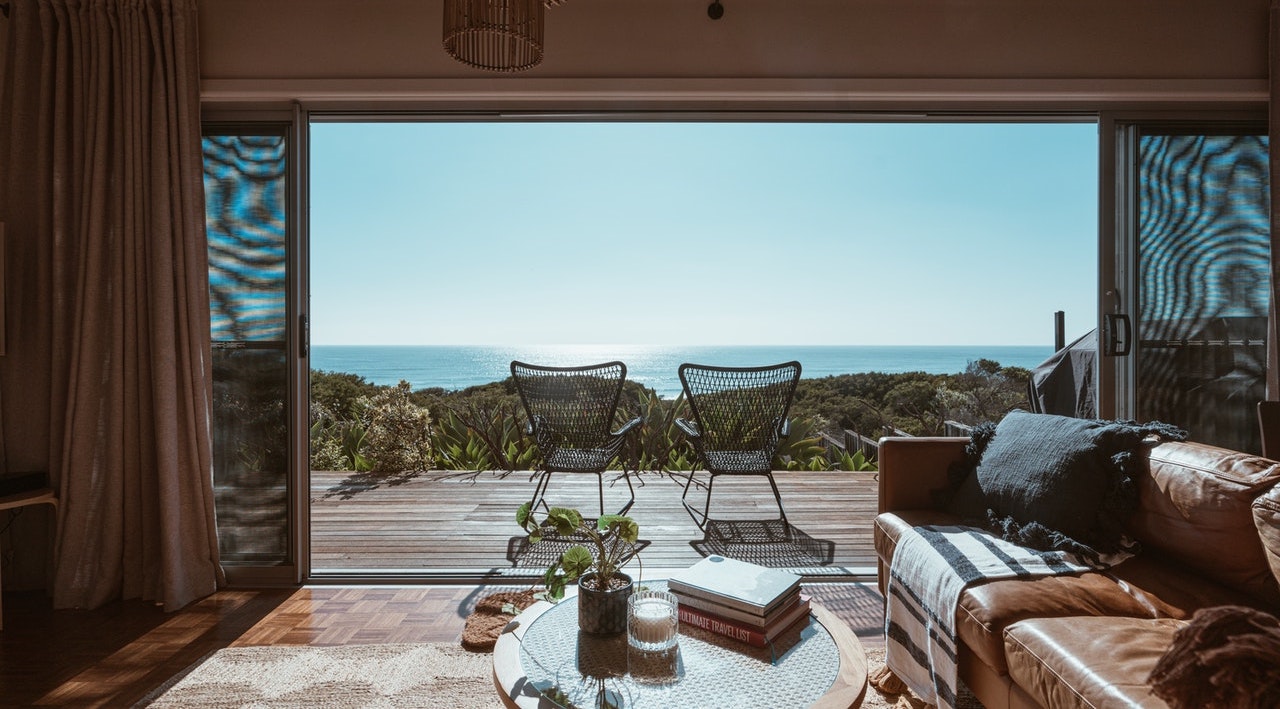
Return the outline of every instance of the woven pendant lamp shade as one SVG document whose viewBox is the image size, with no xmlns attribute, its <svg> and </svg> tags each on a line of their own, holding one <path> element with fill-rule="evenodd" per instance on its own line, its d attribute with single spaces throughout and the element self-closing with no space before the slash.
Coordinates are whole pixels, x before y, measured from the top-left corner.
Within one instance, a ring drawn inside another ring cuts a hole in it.
<svg viewBox="0 0 1280 709">
<path fill-rule="evenodd" d="M 444 0 L 443 45 L 448 54 L 462 63 L 485 70 L 504 72 L 515 72 L 525 70 L 537 65 L 543 58 L 544 26 L 544 0 Z"/>
</svg>

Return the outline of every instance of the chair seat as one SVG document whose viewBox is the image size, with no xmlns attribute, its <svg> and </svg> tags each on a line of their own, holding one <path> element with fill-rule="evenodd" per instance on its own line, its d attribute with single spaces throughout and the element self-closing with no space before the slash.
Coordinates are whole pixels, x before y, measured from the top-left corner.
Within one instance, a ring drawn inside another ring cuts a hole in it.
<svg viewBox="0 0 1280 709">
<path fill-rule="evenodd" d="M 739 451 L 719 450 L 705 450 L 703 453 L 704 463 L 707 470 L 717 473 L 765 473 L 770 471 L 772 462 L 771 457 L 768 452 L 759 450 Z"/>
<path fill-rule="evenodd" d="M 617 446 L 609 448 L 555 448 L 547 456 L 546 462 L 549 469 L 556 471 L 569 472 L 595 472 L 604 470 L 610 461 L 617 453 Z"/>
</svg>

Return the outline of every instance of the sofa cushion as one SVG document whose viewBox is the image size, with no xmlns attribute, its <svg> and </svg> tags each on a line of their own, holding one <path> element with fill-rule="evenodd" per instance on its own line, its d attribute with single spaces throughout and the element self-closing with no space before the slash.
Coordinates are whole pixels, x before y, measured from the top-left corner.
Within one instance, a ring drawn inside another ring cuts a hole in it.
<svg viewBox="0 0 1280 709">
<path fill-rule="evenodd" d="M 1161 423 L 1140 424 L 1074 418 L 1016 410 L 1007 414 L 993 430 L 989 424 L 975 429 L 971 449 L 967 453 L 972 470 L 957 469 L 955 476 L 961 478 L 946 508 L 964 518 L 983 522 L 1011 542 L 1039 549 L 1056 549 L 1087 554 L 1093 551 L 1109 553 L 1121 550 L 1126 521 L 1139 500 L 1132 479 L 1136 477 L 1150 444 L 1146 442 L 1148 436 L 1159 435 L 1169 439 L 1185 438 L 1185 432 Z"/>
<path fill-rule="evenodd" d="M 1102 615 L 1152 618 L 1165 616 L 1183 618 L 1206 606 L 1248 602 L 1247 595 L 1201 578 L 1192 572 L 1178 567 L 1153 555 L 1138 555 L 1106 572 L 1030 579 L 1004 579 L 971 586 L 961 593 L 957 610 L 956 629 L 959 640 L 969 647 L 983 662 L 997 672 L 1006 671 L 1002 634 L 1009 625 L 1031 617 Z M 875 519 L 874 534 L 877 554 L 885 565 L 890 563 L 899 536 L 904 529 L 920 525 L 955 523 L 956 517 L 933 511 L 920 510 L 881 514 Z"/>
<path fill-rule="evenodd" d="M 1280 464 L 1267 459 L 1200 443 L 1168 442 L 1155 447 L 1149 454 L 1149 471 L 1138 479 L 1139 508 L 1130 520 L 1130 533 L 1149 550 L 1160 552 L 1203 574 L 1273 605 L 1280 604 L 1280 586 L 1268 563 L 1252 505 L 1259 495 L 1280 482 Z"/>
<path fill-rule="evenodd" d="M 956 623 L 959 638 L 988 665 L 997 670 L 1006 669 L 1002 638 L 1007 627 L 1025 619 L 1037 617 L 1100 616 L 1145 618 L 1188 618 L 1198 609 L 1210 606 L 1248 602 L 1248 596 L 1148 556 L 1138 555 L 1106 572 L 1032 579 L 1007 579 L 973 586 L 963 592 L 959 600 Z"/>
<path fill-rule="evenodd" d="M 1152 694 L 1146 679 L 1185 622 L 1170 619 L 1107 618 L 1103 617 L 1032 618 L 1010 626 L 1004 640 L 1011 678 L 1045 707 L 1164 706 L 1163 702 Z"/>
</svg>

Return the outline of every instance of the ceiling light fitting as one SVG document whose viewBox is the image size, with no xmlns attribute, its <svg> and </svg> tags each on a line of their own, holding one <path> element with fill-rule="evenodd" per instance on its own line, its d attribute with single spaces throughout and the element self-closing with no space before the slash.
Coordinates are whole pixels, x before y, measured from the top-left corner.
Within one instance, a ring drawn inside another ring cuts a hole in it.
<svg viewBox="0 0 1280 709">
<path fill-rule="evenodd" d="M 720 19 L 724 14 L 724 8 L 719 0 L 713 0 L 713 2 L 708 6 L 707 13 L 710 18 L 714 20 Z"/>
<path fill-rule="evenodd" d="M 446 52 L 455 59 L 472 67 L 499 72 L 516 72 L 530 69 L 542 61 L 544 50 L 544 8 L 563 4 L 567 0 L 444 0 L 443 45 Z"/>
</svg>

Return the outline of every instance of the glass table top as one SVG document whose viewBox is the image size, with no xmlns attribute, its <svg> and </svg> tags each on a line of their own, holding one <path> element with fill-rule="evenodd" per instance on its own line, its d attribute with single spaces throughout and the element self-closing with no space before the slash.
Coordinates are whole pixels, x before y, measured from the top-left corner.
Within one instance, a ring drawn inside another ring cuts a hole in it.
<svg viewBox="0 0 1280 709">
<path fill-rule="evenodd" d="M 545 707 L 563 706 L 590 709 L 601 707 L 602 696 L 612 706 L 628 709 L 684 707 L 808 706 L 824 695 L 837 679 L 842 655 L 830 633 L 812 614 L 775 642 L 773 648 L 757 648 L 681 623 L 678 645 L 671 651 L 650 654 L 629 647 L 625 633 L 611 636 L 595 636 L 578 631 L 576 599 L 570 598 L 547 609 L 527 627 L 520 642 L 520 661 L 529 682 L 543 692 Z M 557 689 L 558 703 L 544 699 Z M 664 588 L 666 584 L 645 584 L 650 588 Z"/>
</svg>

